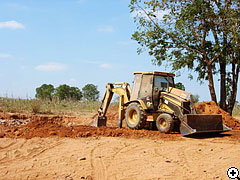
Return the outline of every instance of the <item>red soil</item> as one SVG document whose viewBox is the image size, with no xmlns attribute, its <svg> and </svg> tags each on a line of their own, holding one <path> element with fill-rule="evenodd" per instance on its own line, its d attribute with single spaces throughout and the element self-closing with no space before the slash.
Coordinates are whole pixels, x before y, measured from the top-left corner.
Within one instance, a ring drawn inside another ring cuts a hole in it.
<svg viewBox="0 0 240 180">
<path fill-rule="evenodd" d="M 111 107 L 107 115 L 108 120 L 107 123 L 107 127 L 100 127 L 100 128 L 89 126 L 84 125 L 72 126 L 67 126 L 67 122 L 82 122 L 86 122 L 87 121 L 80 117 L 63 116 L 45 115 L 28 115 L 20 114 L 0 113 L 0 119 L 14 120 L 21 119 L 27 120 L 32 119 L 27 124 L 18 126 L 11 126 L 4 124 L 0 124 L 0 137 L 21 138 L 44 137 L 54 136 L 67 137 L 86 137 L 93 136 L 97 137 L 99 136 L 120 137 L 152 138 L 156 139 L 161 138 L 169 139 L 173 140 L 182 136 L 179 134 L 163 134 L 158 131 L 142 130 L 133 130 L 126 128 L 121 129 L 117 128 L 118 120 L 118 107 Z M 211 114 L 222 114 L 223 118 L 223 123 L 229 127 L 236 130 L 240 130 L 240 122 L 231 116 L 220 108 L 213 102 L 203 102 L 201 103 L 196 103 L 196 107 L 200 113 Z"/>
<path fill-rule="evenodd" d="M 159 138 L 166 138 L 174 140 L 177 137 L 181 135 L 177 134 L 173 134 L 172 136 L 166 135 L 168 134 L 163 134 L 157 131 L 141 130 L 133 130 L 126 128 L 122 128 L 120 129 L 116 127 L 100 127 L 100 128 L 89 126 L 82 126 L 84 125 L 76 126 L 71 126 L 71 127 L 63 125 L 59 120 L 48 119 L 46 120 L 38 120 L 32 121 L 30 122 L 26 125 L 15 127 L 4 127 L 5 135 L 5 137 L 16 138 L 26 138 L 28 139 L 34 137 L 47 137 L 51 136 L 68 137 L 87 137 L 92 136 L 99 137 L 97 136 L 118 137 L 132 137 Z"/>
<path fill-rule="evenodd" d="M 206 102 L 196 103 L 195 105 L 197 109 L 200 114 L 221 114 L 223 119 L 223 123 L 229 127 L 236 130 L 240 130 L 240 122 L 236 119 L 231 116 L 230 115 L 230 114 L 226 112 L 218 106 L 217 106 L 215 102 L 211 101 Z"/>
</svg>

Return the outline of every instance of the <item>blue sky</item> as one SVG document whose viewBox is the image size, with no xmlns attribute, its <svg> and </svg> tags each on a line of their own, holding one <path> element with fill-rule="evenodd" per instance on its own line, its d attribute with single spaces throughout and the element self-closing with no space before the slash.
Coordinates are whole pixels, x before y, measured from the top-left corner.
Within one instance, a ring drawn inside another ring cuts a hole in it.
<svg viewBox="0 0 240 180">
<path fill-rule="evenodd" d="M 61 84 L 66 84 L 81 88 L 88 83 L 92 83 L 98 86 L 102 97 L 107 82 L 116 82 L 123 81 L 132 83 L 133 79 L 133 72 L 138 71 L 170 71 L 171 69 L 164 66 L 160 67 L 152 65 L 151 58 L 146 52 L 138 56 L 136 51 L 138 46 L 135 42 L 131 40 L 131 35 L 136 28 L 128 8 L 129 0 L 26 0 L 0 0 L 0 96 L 17 97 L 24 98 L 28 97 L 33 98 L 35 94 L 35 89 L 45 83 L 54 85 L 55 87 Z M 210 98 L 207 82 L 201 85 L 195 79 L 191 81 L 188 78 L 188 70 L 183 70 L 181 76 L 176 78 L 175 82 L 182 82 L 185 86 L 187 91 L 200 95 L 200 100 L 210 100 Z M 219 87 L 216 83 L 216 88 L 218 95 Z M 239 101 L 239 94 L 237 100 Z"/>
</svg>

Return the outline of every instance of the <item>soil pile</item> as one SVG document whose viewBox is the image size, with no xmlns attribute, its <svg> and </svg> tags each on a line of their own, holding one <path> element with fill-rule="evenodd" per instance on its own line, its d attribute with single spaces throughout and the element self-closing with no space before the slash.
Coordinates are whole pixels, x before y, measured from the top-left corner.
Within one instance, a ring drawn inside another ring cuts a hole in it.
<svg viewBox="0 0 240 180">
<path fill-rule="evenodd" d="M 240 122 L 236 119 L 234 118 L 228 113 L 219 107 L 215 102 L 211 101 L 207 101 L 205 102 L 195 103 L 195 106 L 200 114 L 221 114 L 223 118 L 223 123 L 229 127 L 235 130 L 240 130 Z M 110 107 L 106 115 L 107 117 L 107 126 L 112 127 L 117 127 L 118 125 L 118 106 L 113 106 L 111 107 Z M 123 126 L 125 126 L 125 123 L 123 123 Z"/>
<path fill-rule="evenodd" d="M 10 113 L 6 113 L 0 112 L 0 124 L 3 124 L 4 120 L 9 120 L 7 121 L 13 120 L 12 124 L 13 126 L 13 122 L 16 122 L 16 126 L 18 124 L 20 125 L 24 123 L 24 121 L 22 123 L 22 120 L 38 121 L 46 120 L 57 121 L 64 121 L 66 123 L 72 121 L 80 121 L 78 122 L 84 121 L 84 119 L 80 117 L 71 116 L 67 116 L 51 115 L 42 115 L 28 114 Z"/>
<path fill-rule="evenodd" d="M 240 122 L 236 119 L 234 118 L 228 113 L 219 107 L 215 102 L 211 101 L 206 101 L 208 102 L 195 103 L 195 106 L 200 114 L 221 114 L 223 119 L 223 123 L 229 127 L 236 130 L 240 130 Z"/>
<path fill-rule="evenodd" d="M 107 126 L 110 127 L 118 127 L 118 106 L 110 106 L 108 109 L 107 114 L 106 112 L 107 122 Z M 92 120 L 96 118 L 98 114 L 95 114 L 92 118 Z M 126 127 L 125 123 L 123 123 L 123 127 Z M 89 125 L 91 124 L 87 124 L 85 125 Z"/>
<path fill-rule="evenodd" d="M 52 136 L 67 137 L 88 137 L 92 136 L 99 137 L 97 136 L 114 137 L 125 137 L 132 138 L 130 137 L 140 138 L 144 137 L 147 138 L 151 138 L 156 139 L 161 138 L 165 138 L 173 140 L 177 137 L 181 137 L 181 134 L 163 134 L 158 131 L 140 130 L 132 130 L 128 128 L 122 128 L 120 129 L 116 127 L 101 127 L 97 128 L 97 127 L 78 125 L 80 126 L 67 126 L 63 125 L 61 121 L 57 120 L 50 119 L 44 120 L 37 120 L 29 122 L 28 124 L 16 127 L 10 126 L 5 126 L 1 125 L 0 128 L 4 129 L 4 137 L 17 138 L 25 138 L 29 139 L 35 137 L 48 137 Z"/>
<path fill-rule="evenodd" d="M 178 139 L 182 136 L 179 134 L 163 134 L 158 131 L 142 130 L 132 130 L 128 128 L 118 129 L 118 107 L 114 106 L 109 108 L 107 115 L 107 127 L 95 127 L 89 126 L 96 115 L 90 119 L 90 121 L 80 117 L 67 116 L 45 115 L 30 115 L 22 114 L 4 113 L 0 113 L 0 137 L 22 138 L 45 137 L 53 136 L 66 137 L 87 137 L 92 136 L 99 137 L 97 136 L 116 137 L 129 137 L 142 138 L 142 137 L 155 139 L 162 138 L 174 140 L 174 139 Z M 210 114 L 222 114 L 223 118 L 223 123 L 229 127 L 236 130 L 240 130 L 240 122 L 231 116 L 226 112 L 219 107 L 213 102 L 208 102 L 196 103 L 195 105 L 199 112 L 199 113 Z M 125 127 L 125 122 L 123 124 Z"/>
</svg>

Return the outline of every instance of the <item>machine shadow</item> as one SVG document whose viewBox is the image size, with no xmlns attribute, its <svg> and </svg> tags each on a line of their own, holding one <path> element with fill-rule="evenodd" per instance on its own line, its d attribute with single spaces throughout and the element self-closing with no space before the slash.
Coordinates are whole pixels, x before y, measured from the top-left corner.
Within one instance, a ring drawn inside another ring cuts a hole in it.
<svg viewBox="0 0 240 180">
<path fill-rule="evenodd" d="M 194 134 L 186 136 L 184 137 L 188 138 L 201 139 L 213 138 L 222 137 L 229 137 L 233 135 L 231 134 L 217 133 L 201 133 L 203 134 L 199 133 L 198 134 Z"/>
</svg>

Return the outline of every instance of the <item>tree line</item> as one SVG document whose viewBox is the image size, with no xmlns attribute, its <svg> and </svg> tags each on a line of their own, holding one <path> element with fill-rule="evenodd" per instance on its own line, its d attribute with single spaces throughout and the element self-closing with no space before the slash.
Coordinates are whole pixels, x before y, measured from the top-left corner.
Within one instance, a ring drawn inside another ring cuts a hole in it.
<svg viewBox="0 0 240 180">
<path fill-rule="evenodd" d="M 99 92 L 96 85 L 92 84 L 88 84 L 83 87 L 81 91 L 78 87 L 72 87 L 68 85 L 64 84 L 59 86 L 55 88 L 54 87 L 52 84 L 44 84 L 37 88 L 36 87 L 36 92 L 35 97 L 39 99 L 52 101 L 53 99 L 64 100 L 73 100 L 78 101 L 82 100 L 93 101 L 97 101 L 99 98 Z"/>
<path fill-rule="evenodd" d="M 240 65 L 240 5 L 239 0 L 196 0 L 192 1 L 186 0 L 149 0 L 145 1 L 139 0 L 131 0 L 129 7 L 131 12 L 135 15 L 134 20 L 137 25 L 137 29 L 131 37 L 139 43 L 138 54 L 147 49 L 149 53 L 153 58 L 153 63 L 160 66 L 164 62 L 171 66 L 173 71 L 178 71 L 185 68 L 197 72 L 198 76 L 197 79 L 201 82 L 208 81 L 209 90 L 212 101 L 219 103 L 220 107 L 231 114 L 236 100 L 239 75 Z M 220 100 L 217 99 L 215 84 L 219 82 L 220 86 Z M 159 14 L 166 14 L 160 18 Z M 188 77 L 192 78 L 191 72 Z M 214 76 L 218 77 L 217 82 Z"/>
</svg>

